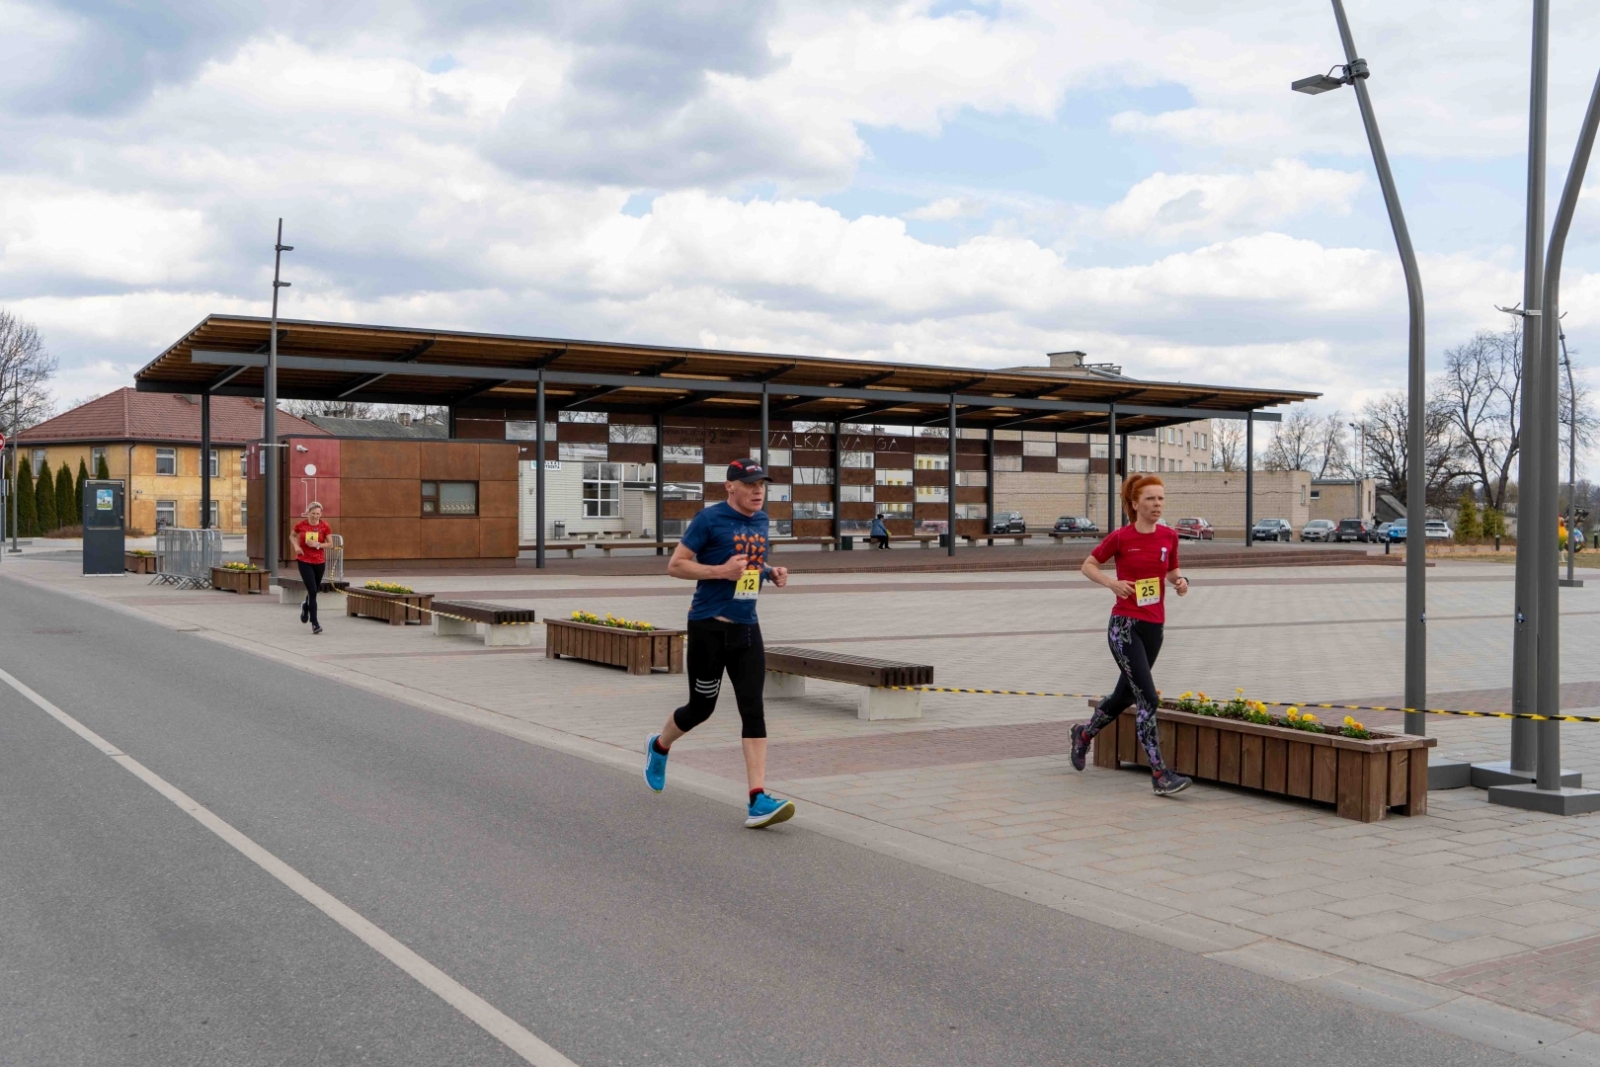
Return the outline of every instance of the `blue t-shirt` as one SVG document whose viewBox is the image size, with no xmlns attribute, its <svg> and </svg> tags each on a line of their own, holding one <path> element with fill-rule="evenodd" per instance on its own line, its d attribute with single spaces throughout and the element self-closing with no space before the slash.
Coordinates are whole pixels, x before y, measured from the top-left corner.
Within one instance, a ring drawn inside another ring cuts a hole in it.
<svg viewBox="0 0 1600 1067">
<path fill-rule="evenodd" d="M 763 580 L 769 571 L 767 565 L 769 518 L 763 510 L 747 517 L 725 502 L 720 502 L 702 510 L 690 523 L 679 543 L 694 553 L 698 562 L 712 566 L 725 563 L 736 554 L 746 555 L 749 567 L 760 569 Z M 756 599 L 735 599 L 736 581 L 723 579 L 699 580 L 688 616 L 690 621 L 723 618 L 738 623 L 753 624 L 757 622 Z"/>
</svg>

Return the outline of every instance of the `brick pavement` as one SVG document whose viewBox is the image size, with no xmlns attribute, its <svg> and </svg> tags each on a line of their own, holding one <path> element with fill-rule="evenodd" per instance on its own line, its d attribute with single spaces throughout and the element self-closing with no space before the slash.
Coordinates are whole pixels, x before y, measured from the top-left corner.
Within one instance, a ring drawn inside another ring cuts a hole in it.
<svg viewBox="0 0 1600 1067">
<path fill-rule="evenodd" d="M 769 701 L 773 784 L 802 801 L 802 820 L 898 856 L 1180 947 L 1297 980 L 1402 989 L 1440 1011 L 1465 996 L 1480 1021 L 1490 1000 L 1542 1014 L 1577 1034 L 1583 983 L 1529 993 L 1541 950 L 1600 939 L 1600 823 L 1490 807 L 1475 790 L 1432 794 L 1430 817 L 1361 825 L 1338 819 L 1326 808 L 1226 788 L 1196 787 L 1174 801 L 1153 797 L 1142 775 L 1096 768 L 1075 774 L 1063 756 L 1066 723 L 1084 716 L 1082 701 L 927 694 L 923 721 L 859 722 L 850 687 L 812 681 L 805 699 Z M 331 616 L 326 637 L 313 639 L 276 600 L 162 590 L 124 579 L 78 579 L 64 563 L 24 562 L 25 574 L 65 591 L 106 598 L 178 627 L 423 702 L 455 701 L 630 766 L 643 739 L 683 697 L 682 677 L 631 677 L 617 671 L 545 659 L 537 649 L 484 649 L 470 640 Z M 807 578 L 808 595 L 763 594 L 763 624 L 772 643 L 825 637 L 936 665 L 940 684 L 1101 692 L 1115 679 L 1103 640 L 1105 593 L 1073 578 L 1015 582 L 955 574 L 892 581 L 845 576 Z M 1324 696 L 1388 704 L 1401 687 L 1403 587 L 1389 571 L 1355 568 L 1345 571 L 1219 572 L 1172 608 L 1172 630 L 1155 673 L 1164 686 L 1301 699 Z M 1436 699 L 1490 702 L 1509 679 L 1509 567 L 1448 561 L 1430 571 L 1430 676 Z M 560 618 L 578 607 L 677 623 L 688 588 L 669 579 L 539 576 L 410 576 L 437 592 L 517 603 Z M 1600 659 L 1576 653 L 1600 639 L 1600 588 L 1563 591 L 1564 689 L 1570 700 L 1597 701 Z M 738 719 L 728 706 L 677 748 L 680 779 L 736 795 Z M 1500 720 L 1436 719 L 1428 723 L 1445 752 L 1504 759 L 1510 725 Z M 1565 762 L 1600 779 L 1600 726 L 1564 728 Z M 1479 972 L 1470 991 L 1462 970 L 1500 960 L 1504 975 Z"/>
</svg>

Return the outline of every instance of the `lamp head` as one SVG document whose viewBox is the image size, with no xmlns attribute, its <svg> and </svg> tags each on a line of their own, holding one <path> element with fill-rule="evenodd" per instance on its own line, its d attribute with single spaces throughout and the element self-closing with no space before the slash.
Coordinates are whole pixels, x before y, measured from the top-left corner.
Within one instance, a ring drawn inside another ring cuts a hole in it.
<svg viewBox="0 0 1600 1067">
<path fill-rule="evenodd" d="M 1325 74 L 1320 74 L 1297 80 L 1291 84 L 1291 90 L 1309 95 L 1316 95 L 1342 87 L 1346 83 L 1341 79 Z"/>
</svg>

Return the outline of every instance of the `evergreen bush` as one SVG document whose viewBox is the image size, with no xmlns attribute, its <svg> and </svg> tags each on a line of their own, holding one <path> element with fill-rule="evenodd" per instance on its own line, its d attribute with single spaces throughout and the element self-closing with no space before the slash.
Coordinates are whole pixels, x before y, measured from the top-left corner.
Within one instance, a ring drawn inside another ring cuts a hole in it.
<svg viewBox="0 0 1600 1067">
<path fill-rule="evenodd" d="M 1459 504 L 1457 522 L 1455 533 L 1459 541 L 1475 541 L 1483 535 L 1483 527 L 1480 521 L 1477 503 L 1474 495 L 1470 489 L 1463 493 Z"/>
<path fill-rule="evenodd" d="M 95 478 L 101 480 L 108 480 L 110 476 L 106 458 L 103 454 L 98 458 L 95 475 Z"/>
<path fill-rule="evenodd" d="M 34 537 L 37 533 L 36 497 L 33 491 L 34 481 L 30 459 L 24 455 L 20 460 L 17 470 L 17 487 L 24 487 L 17 494 L 17 532 L 20 537 Z"/>
<path fill-rule="evenodd" d="M 58 528 L 78 525 L 81 517 L 74 509 L 74 497 L 73 480 L 68 462 L 63 459 L 55 484 L 55 499 Z"/>
<path fill-rule="evenodd" d="M 83 496 L 85 484 L 88 478 L 87 465 L 81 456 L 74 486 L 75 520 L 81 522 L 83 513 Z"/>
<path fill-rule="evenodd" d="M 36 535 L 43 536 L 55 531 L 59 525 L 56 512 L 56 498 L 54 484 L 47 459 L 41 466 L 35 485 L 35 519 Z"/>
<path fill-rule="evenodd" d="M 1482 533 L 1485 538 L 1501 537 L 1505 536 L 1505 527 L 1503 511 L 1492 507 L 1484 509 L 1482 524 Z"/>
</svg>

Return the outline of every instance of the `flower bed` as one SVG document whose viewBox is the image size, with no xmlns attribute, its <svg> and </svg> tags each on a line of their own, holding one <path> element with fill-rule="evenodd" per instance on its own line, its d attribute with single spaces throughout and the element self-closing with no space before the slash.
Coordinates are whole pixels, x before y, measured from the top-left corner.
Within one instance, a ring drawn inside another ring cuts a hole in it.
<svg viewBox="0 0 1600 1067">
<path fill-rule="evenodd" d="M 210 569 L 211 583 L 213 589 L 241 594 L 265 594 L 268 590 L 269 572 L 264 569 L 241 563 L 230 563 L 219 566 L 215 566 Z"/>
<path fill-rule="evenodd" d="M 345 590 L 347 616 L 376 619 L 394 625 L 421 624 L 427 623 L 433 600 L 433 594 L 417 593 L 404 585 L 374 581 L 366 583 L 361 589 L 349 588 Z"/>
<path fill-rule="evenodd" d="M 564 657 L 625 668 L 631 674 L 647 674 L 654 670 L 663 670 L 669 673 L 683 673 L 684 630 L 657 628 L 647 623 L 618 624 L 626 620 L 617 620 L 612 624 L 572 620 L 546 620 L 546 657 L 553 659 Z"/>
<path fill-rule="evenodd" d="M 1333 804 L 1339 816 L 1368 822 L 1386 818 L 1391 810 L 1404 815 L 1427 814 L 1428 751 L 1437 740 L 1420 736 L 1375 734 L 1352 720 L 1340 727 L 1329 727 L 1293 708 L 1294 718 L 1273 716 L 1264 705 L 1241 697 L 1222 705 L 1186 694 L 1180 701 L 1163 701 L 1157 716 L 1159 745 L 1170 768 L 1197 779 Z M 1093 762 L 1100 767 L 1148 766 L 1148 759 L 1136 737 L 1134 714 L 1130 709 L 1095 737 Z"/>
<path fill-rule="evenodd" d="M 125 566 L 125 571 L 137 574 L 156 574 L 159 570 L 161 557 L 147 550 L 126 551 L 124 556 Z"/>
</svg>

